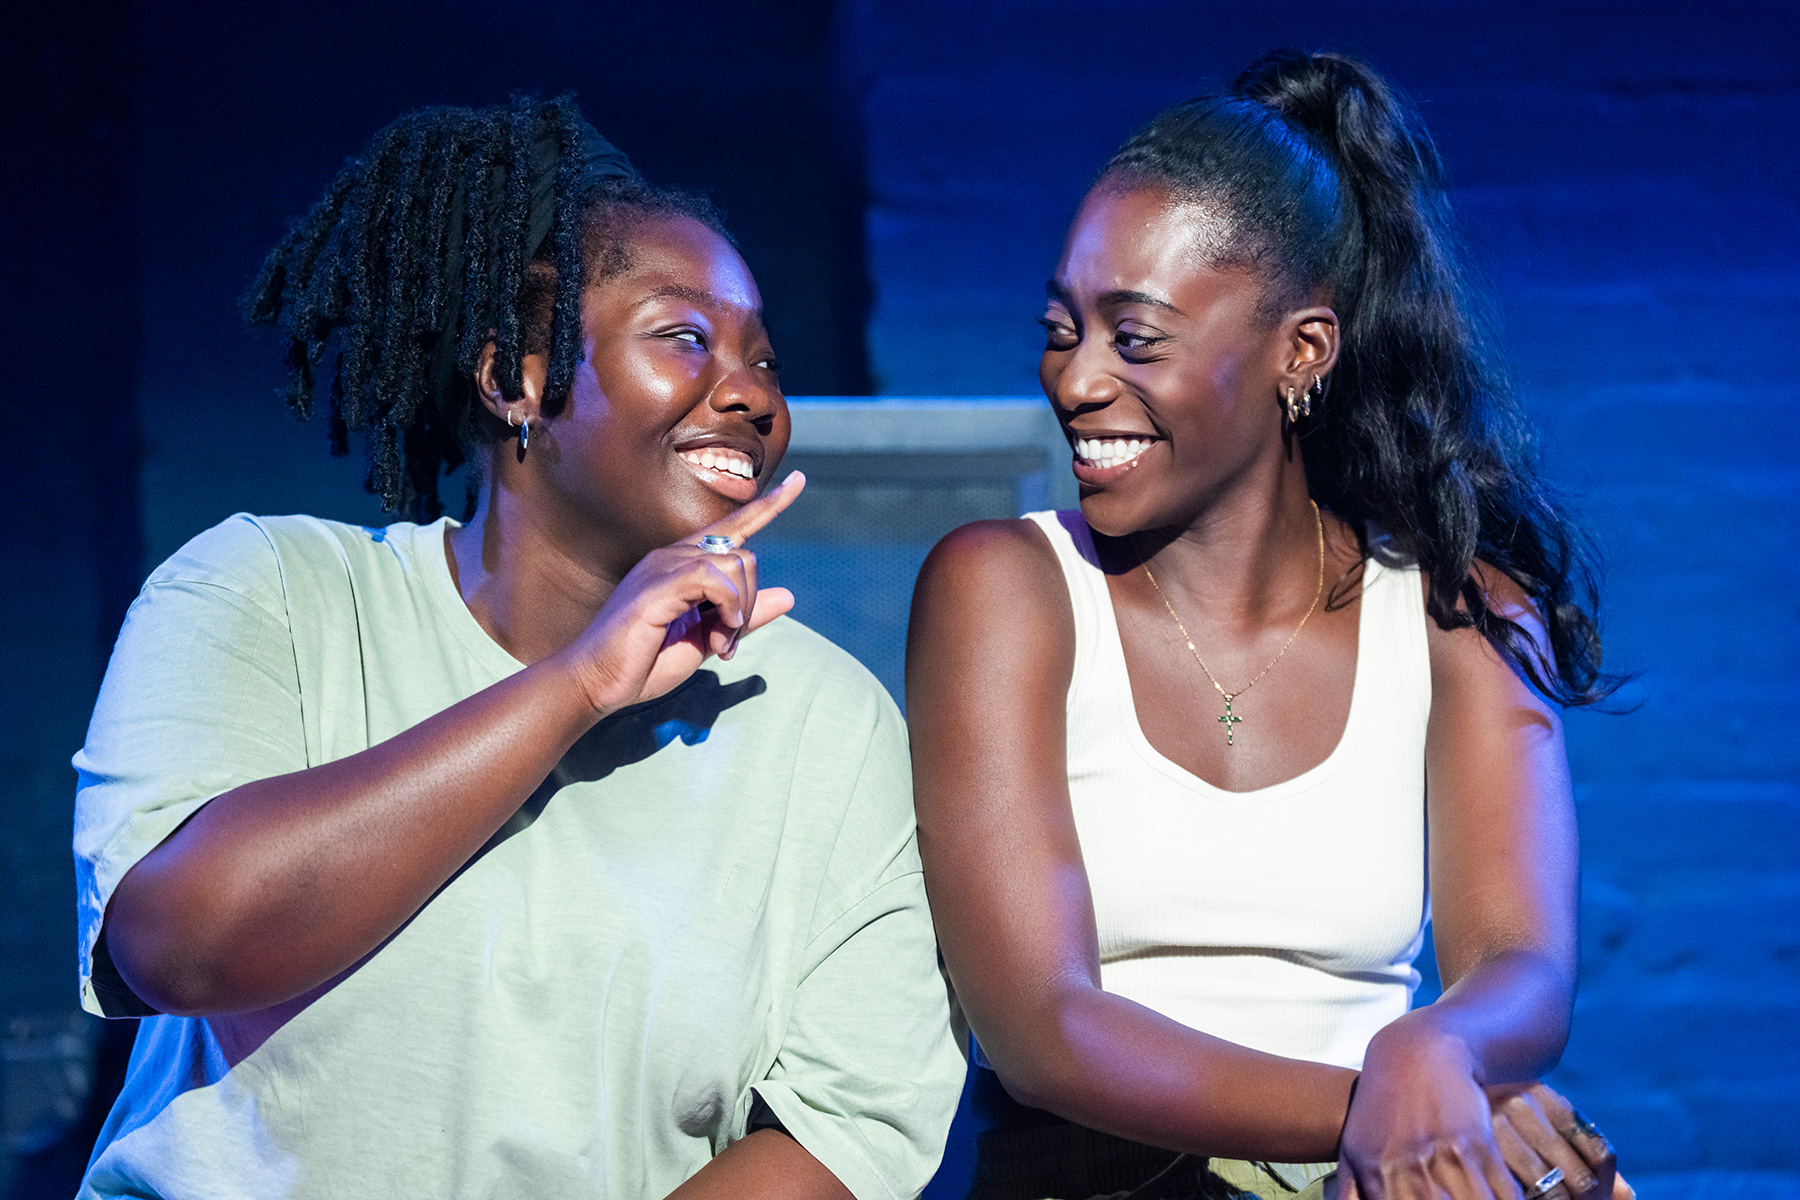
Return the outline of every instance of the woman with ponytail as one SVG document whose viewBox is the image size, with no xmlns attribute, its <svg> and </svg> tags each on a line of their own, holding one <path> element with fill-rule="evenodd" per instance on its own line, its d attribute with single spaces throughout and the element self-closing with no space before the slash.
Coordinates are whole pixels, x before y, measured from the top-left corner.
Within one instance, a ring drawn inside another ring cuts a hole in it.
<svg viewBox="0 0 1800 1200">
<path fill-rule="evenodd" d="M 247 301 L 248 315 L 286 335 L 290 403 L 305 416 L 325 386 L 333 447 L 367 436 L 372 490 L 406 520 L 374 530 L 306 517 L 235 517 L 196 538 L 153 573 L 125 621 L 77 767 L 82 1001 L 96 1015 L 143 1017 L 127 1080 L 84 1179 L 83 1197 L 881 1196 L 915 1194 L 934 1169 L 962 1075 L 919 874 L 901 720 L 879 683 L 845 654 L 790 619 L 787 591 L 762 586 L 746 540 L 800 494 L 797 475 L 769 490 L 790 429 L 754 279 L 703 200 L 651 186 L 564 100 L 412 112 L 384 130 L 272 252 Z M 462 522 L 439 516 L 442 476 L 464 462 L 470 473 Z"/>
<path fill-rule="evenodd" d="M 1568 1031 L 1576 974 L 1576 830 L 1558 708 L 1604 698 L 1590 561 L 1578 534 L 1536 475 L 1527 430 L 1496 367 L 1450 221 L 1436 155 L 1416 113 L 1370 69 L 1342 55 L 1279 53 L 1257 62 L 1228 90 L 1165 111 L 1117 151 L 1080 207 L 1049 288 L 1041 381 L 1072 445 L 1081 510 L 965 526 L 929 558 L 915 596 L 907 676 L 921 847 L 943 955 L 980 1050 L 976 1087 L 997 1121 L 979 1146 L 976 1197 L 1336 1195 L 1376 1199 L 1606 1196 L 1616 1183 L 1605 1140 L 1536 1079 L 1557 1061 Z M 1445 991 L 1437 1003 L 1409 1012 L 1426 920 L 1432 920 Z"/>
</svg>

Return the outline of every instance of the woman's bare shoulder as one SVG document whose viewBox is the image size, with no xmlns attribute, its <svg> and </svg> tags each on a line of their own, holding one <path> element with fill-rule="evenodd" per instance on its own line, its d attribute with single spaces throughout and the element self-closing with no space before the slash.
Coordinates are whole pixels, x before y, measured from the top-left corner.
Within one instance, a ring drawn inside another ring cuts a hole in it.
<svg viewBox="0 0 1800 1200">
<path fill-rule="evenodd" d="M 1457 712 L 1492 715 L 1495 705 L 1511 710 L 1523 705 L 1537 714 L 1538 721 L 1554 729 L 1560 725 L 1553 705 L 1532 685 L 1522 663 L 1478 629 L 1468 626 L 1443 628 L 1436 620 L 1426 621 L 1434 712 L 1446 717 Z M 1554 675 L 1556 661 L 1547 628 L 1537 605 L 1524 588 L 1500 568 L 1479 559 L 1471 567 L 1471 579 L 1492 614 L 1514 623 L 1524 635 L 1517 652 L 1531 657 L 1538 672 L 1546 678 Z M 1444 729 L 1465 729 L 1462 721 L 1444 722 Z"/>
<path fill-rule="evenodd" d="M 1055 553 L 1044 531 L 1029 519 L 980 521 L 956 529 L 940 541 L 925 561 L 914 593 L 908 641 L 908 693 L 930 694 L 936 701 L 977 692 L 988 698 L 1041 692 L 1063 695 L 1068 685 L 1074 657 L 1074 621 L 1068 591 Z"/>
<path fill-rule="evenodd" d="M 1014 617 L 1029 615 L 1072 622 L 1066 588 L 1056 554 L 1043 530 L 1032 520 L 1021 518 L 1009 520 L 983 520 L 958 527 L 938 542 L 923 564 L 915 597 L 915 616 L 921 601 L 959 611 L 1004 612 Z"/>
</svg>

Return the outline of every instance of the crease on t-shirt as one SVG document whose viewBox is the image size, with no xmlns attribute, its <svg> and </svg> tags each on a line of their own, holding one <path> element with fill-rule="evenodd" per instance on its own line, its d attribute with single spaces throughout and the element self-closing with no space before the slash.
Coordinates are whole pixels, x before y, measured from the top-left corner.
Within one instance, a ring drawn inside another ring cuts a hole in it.
<svg viewBox="0 0 1800 1200">
<path fill-rule="evenodd" d="M 922 875 L 922 869 L 910 869 L 896 875 L 887 876 L 838 913 L 828 925 L 809 940 L 803 950 L 803 956 L 810 964 L 800 977 L 802 983 L 829 958 L 829 954 L 819 956 L 816 962 L 812 961 L 814 947 L 825 940 L 848 921 L 859 918 L 860 922 L 834 941 L 836 946 L 846 945 L 855 934 L 884 918 L 904 909 L 905 905 L 882 908 L 870 915 L 864 915 L 863 910 L 888 890 L 905 884 Z"/>
<path fill-rule="evenodd" d="M 109 902 L 114 886 L 129 868 L 170 836 L 206 803 L 248 780 L 229 784 L 209 794 L 171 799 L 145 806 L 134 806 L 118 824 L 95 857 L 96 879 L 107 881 L 100 889 L 104 901 Z M 172 810 L 180 812 L 180 818 L 123 869 L 111 875 L 97 868 L 116 861 L 119 842 L 134 829 L 134 820 L 163 814 Z M 220 592 L 238 598 L 271 618 L 283 631 L 288 631 L 285 615 L 273 611 L 249 592 L 218 582 L 177 576 L 148 582 L 132 608 L 144 601 L 153 590 L 170 587 L 201 588 Z M 245 663 L 254 663 L 271 635 L 269 630 L 258 627 L 258 641 L 237 656 Z M 248 684 L 241 677 L 232 683 L 233 699 Z M 215 773 L 228 780 L 231 772 L 225 770 Z"/>
<path fill-rule="evenodd" d="M 283 606 L 282 620 L 288 631 L 295 680 L 304 766 L 308 768 L 333 760 L 326 743 L 327 732 L 322 721 L 316 732 L 309 727 L 310 706 L 298 637 L 295 634 L 294 589 L 290 581 L 288 563 L 272 531 L 257 518 L 249 517 L 250 521 L 269 545 L 274 560 Z M 350 598 L 349 609 L 358 626 L 356 641 L 361 644 L 361 611 L 354 583 L 355 573 L 346 544 L 323 528 L 315 530 L 302 526 L 322 535 L 321 539 L 342 567 Z M 367 735 L 367 709 L 364 705 L 365 745 L 370 741 Z M 366 665 L 359 659 L 359 668 L 366 672 Z M 364 693 L 366 697 L 368 680 L 364 676 Z"/>
<path fill-rule="evenodd" d="M 196 773 L 190 782 L 223 785 L 198 787 L 198 795 L 169 798 L 147 805 L 134 806 L 121 818 L 90 860 L 95 918 L 90 939 L 83 928 L 81 951 L 82 980 L 93 990 L 105 1016 L 146 1016 L 159 1012 L 140 998 L 118 974 L 104 945 L 106 923 L 112 897 L 125 874 L 165 842 L 214 799 L 251 780 L 230 781 L 233 772 Z M 218 580 L 199 578 L 185 572 L 154 576 L 146 582 L 126 614 L 152 601 L 153 593 L 167 589 L 216 592 L 230 597 L 266 617 L 276 629 L 292 634 L 285 614 L 274 609 L 253 591 Z M 251 623 L 257 640 L 237 655 L 243 663 L 255 663 L 276 633 L 262 623 Z M 241 675 L 232 685 L 234 696 L 250 684 Z M 127 853 L 130 844 L 140 845 L 135 853 Z M 146 827 L 155 835 L 146 839 Z"/>
<path fill-rule="evenodd" d="M 145 586 L 164 583 L 194 583 L 218 588 L 243 597 L 288 626 L 286 606 L 287 586 L 280 548 L 259 517 L 241 511 L 195 539 L 218 535 L 217 540 L 225 542 L 232 532 L 231 523 L 240 521 L 254 530 L 267 550 L 268 558 L 274 565 L 279 594 L 262 598 L 260 581 L 241 569 L 250 556 L 242 554 L 223 557 L 188 556 L 186 546 L 156 571 Z M 192 568 L 180 567 L 166 575 L 161 574 L 180 559 L 186 559 L 226 577 L 244 576 L 227 582 L 214 578 L 196 578 L 186 572 Z"/>
<path fill-rule="evenodd" d="M 808 914 L 808 931 L 816 928 L 817 916 L 846 822 L 873 745 L 873 727 L 864 742 L 861 757 L 847 793 L 849 799 L 840 807 L 837 822 L 831 841 L 832 850 L 826 857 Z M 802 732 L 799 742 L 803 748 L 810 742 L 807 732 L 813 720 L 814 713 L 827 689 L 821 688 L 814 691 L 801 722 Z M 788 811 L 793 812 L 795 800 L 794 794 L 799 772 L 794 772 L 789 775 Z M 808 948 L 817 935 L 809 935 Z"/>
<path fill-rule="evenodd" d="M 905 854 L 907 846 L 916 845 L 916 831 L 901 841 L 893 856 L 881 865 L 869 887 L 836 911 L 823 927 L 818 926 L 818 914 L 842 838 L 843 830 L 849 819 L 879 733 L 881 715 L 878 703 L 868 727 L 868 735 L 863 742 L 862 754 L 847 790 L 849 800 L 840 808 L 838 822 L 832 837 L 832 852 L 827 858 L 808 917 L 808 930 L 818 930 L 809 936 L 802 953 L 802 961 L 807 964 L 796 982 L 803 982 L 824 960 L 813 961 L 812 949 L 848 916 L 856 912 L 874 896 L 893 883 L 922 873 L 922 868 L 890 875 L 894 862 Z M 803 725 L 810 723 L 815 708 L 823 697 L 825 690 L 821 689 L 809 702 Z M 803 732 L 802 743 L 807 741 Z"/>
</svg>

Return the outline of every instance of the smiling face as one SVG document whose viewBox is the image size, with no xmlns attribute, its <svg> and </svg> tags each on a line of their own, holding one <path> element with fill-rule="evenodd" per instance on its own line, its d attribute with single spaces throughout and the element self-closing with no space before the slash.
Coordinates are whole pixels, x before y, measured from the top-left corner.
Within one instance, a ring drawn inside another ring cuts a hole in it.
<svg viewBox="0 0 1800 1200">
<path fill-rule="evenodd" d="M 653 548 L 682 539 L 751 499 L 771 477 L 787 447 L 790 425 L 755 283 L 741 257 L 721 236 L 692 218 L 645 218 L 629 230 L 630 254 L 625 270 L 588 285 L 580 305 L 585 354 L 563 410 L 534 428 L 527 459 L 561 510 L 557 518 L 583 527 L 575 536 L 601 539 L 630 562 Z"/>
<path fill-rule="evenodd" d="M 1284 454 L 1278 391 L 1291 375 L 1295 320 L 1272 323 L 1258 311 L 1265 292 L 1251 271 L 1208 266 L 1208 255 L 1221 241 L 1221 217 L 1198 205 L 1176 202 L 1157 187 L 1118 190 L 1103 186 L 1088 195 L 1075 219 L 1050 288 L 1045 317 L 1048 338 L 1039 379 L 1072 441 L 1084 515 L 1094 529 L 1114 537 L 1145 529 L 1188 527 L 1229 488 L 1263 466 L 1278 470 Z"/>
</svg>

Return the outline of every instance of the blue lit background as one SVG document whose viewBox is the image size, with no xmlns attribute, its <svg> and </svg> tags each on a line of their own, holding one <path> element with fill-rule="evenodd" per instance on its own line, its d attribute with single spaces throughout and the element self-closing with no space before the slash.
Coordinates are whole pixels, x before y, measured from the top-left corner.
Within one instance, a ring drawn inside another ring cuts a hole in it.
<svg viewBox="0 0 1800 1200">
<path fill-rule="evenodd" d="M 1790 2 L 1487 4 L 1386 0 L 1349 5 L 1059 2 L 601 5 L 545 0 L 496 5 L 102 1 L 12 14 L 0 77 L 10 181 L 0 201 L 0 326 L 11 338 L 4 395 L 14 424 L 0 562 L 0 1023 L 74 1007 L 69 768 L 118 619 L 145 570 L 193 533 L 238 509 L 378 520 L 355 460 L 326 460 L 322 427 L 295 427 L 273 395 L 277 349 L 239 328 L 233 302 L 287 219 L 308 205 L 341 160 L 398 111 L 423 102 L 495 103 L 514 90 L 578 90 L 588 114 L 655 178 L 713 191 L 764 287 L 792 394 L 997 395 L 1034 392 L 1041 287 L 1074 204 L 1099 161 L 1137 123 L 1281 43 L 1358 50 L 1419 99 L 1447 161 L 1458 210 L 1499 294 L 1515 377 L 1542 429 L 1550 473 L 1576 495 L 1611 556 L 1606 627 L 1608 661 L 1636 672 L 1632 715 L 1569 720 L 1584 840 L 1584 970 L 1574 1039 L 1556 1078 L 1616 1140 L 1645 1197 L 1800 1196 L 1800 598 L 1800 421 L 1791 332 L 1800 303 L 1800 10 Z M 13 1175 L 21 1197 L 56 1167 L 51 1147 Z M 903 579 L 880 579 L 866 611 L 892 614 Z"/>
</svg>

